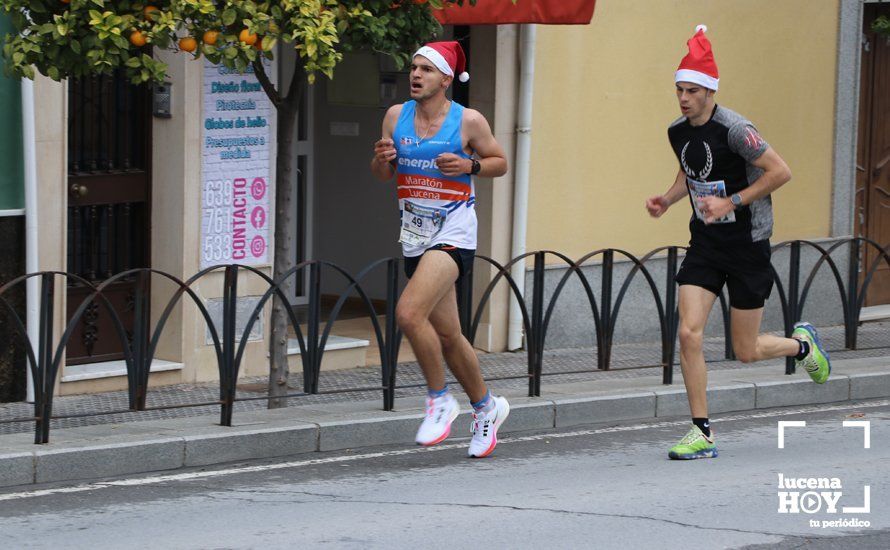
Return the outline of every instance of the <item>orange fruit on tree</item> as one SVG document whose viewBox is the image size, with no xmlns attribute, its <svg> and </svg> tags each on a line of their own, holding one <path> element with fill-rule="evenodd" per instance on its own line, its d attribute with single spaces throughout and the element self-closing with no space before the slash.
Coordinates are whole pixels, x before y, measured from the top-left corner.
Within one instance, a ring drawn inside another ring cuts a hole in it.
<svg viewBox="0 0 890 550">
<path fill-rule="evenodd" d="M 256 43 L 258 38 L 256 34 L 250 33 L 248 29 L 244 28 L 239 35 L 239 39 L 242 43 L 253 46 Z"/>
<path fill-rule="evenodd" d="M 155 13 L 160 11 L 158 7 L 150 5 L 146 5 L 143 9 L 143 16 L 147 19 L 151 20 L 159 14 Z"/>
<path fill-rule="evenodd" d="M 70 0 L 61 0 L 62 3 L 69 4 L 70 2 Z"/>
<path fill-rule="evenodd" d="M 188 36 L 190 37 L 184 37 L 179 40 L 178 43 L 180 50 L 188 52 L 194 52 L 197 48 L 197 42 L 195 38 Z"/>
<path fill-rule="evenodd" d="M 204 31 L 202 38 L 203 43 L 209 45 L 215 45 L 218 39 L 219 32 L 214 30 Z"/>
<path fill-rule="evenodd" d="M 129 40 L 131 44 L 137 47 L 141 47 L 146 45 L 147 41 L 145 34 L 138 30 L 133 30 L 129 36 Z"/>
</svg>

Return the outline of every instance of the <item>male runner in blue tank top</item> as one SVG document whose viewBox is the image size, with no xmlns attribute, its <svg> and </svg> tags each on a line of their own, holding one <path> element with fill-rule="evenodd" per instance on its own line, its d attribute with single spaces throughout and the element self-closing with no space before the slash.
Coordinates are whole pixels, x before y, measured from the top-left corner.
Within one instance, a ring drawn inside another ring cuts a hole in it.
<svg viewBox="0 0 890 550">
<path fill-rule="evenodd" d="M 428 392 L 426 415 L 416 435 L 416 443 L 423 445 L 435 445 L 449 436 L 451 423 L 459 415 L 459 405 L 446 386 L 443 359 L 469 397 L 474 413 L 471 440 L 468 453 L 470 457 L 487 457 L 497 445 L 497 431 L 510 412 L 506 398 L 491 395 L 483 379 L 475 350 L 462 334 L 458 314 L 455 286 L 460 277 L 470 277 L 476 245 L 475 193 L 471 176 L 494 177 L 503 175 L 508 169 L 505 153 L 494 137 L 487 121 L 480 113 L 449 100 L 445 93 L 457 73 L 466 82 L 464 53 L 458 42 L 434 42 L 422 47 L 414 55 L 410 71 L 411 101 L 391 107 L 386 114 L 382 126 L 382 138 L 376 142 L 370 169 L 380 181 L 389 181 L 396 175 L 401 219 L 400 237 L 409 281 L 399 300 L 396 315 L 399 326 L 410 342 L 427 382 Z"/>
<path fill-rule="evenodd" d="M 659 218 L 674 203 L 688 195 L 693 209 L 690 246 L 675 280 L 679 283 L 680 361 L 693 421 L 693 425 L 685 437 L 668 451 L 671 459 L 687 459 L 717 457 L 717 449 L 708 417 L 707 398 L 707 373 L 703 351 L 703 332 L 713 305 L 725 283 L 729 294 L 732 342 L 736 357 L 744 363 L 792 355 L 816 383 L 824 383 L 830 374 L 830 363 L 815 328 L 810 323 L 796 323 L 791 339 L 759 333 L 765 300 L 769 297 L 773 283 L 769 239 L 772 233 L 773 218 L 770 194 L 791 179 L 789 167 L 760 135 L 753 124 L 738 114 L 714 102 L 719 79 L 710 43 L 704 34 L 706 27 L 700 25 L 688 43 L 689 53 L 682 61 L 675 75 L 676 90 L 682 114 L 668 129 L 669 141 L 681 165 L 674 182 L 665 194 L 648 198 L 645 206 L 652 217 Z"/>
</svg>

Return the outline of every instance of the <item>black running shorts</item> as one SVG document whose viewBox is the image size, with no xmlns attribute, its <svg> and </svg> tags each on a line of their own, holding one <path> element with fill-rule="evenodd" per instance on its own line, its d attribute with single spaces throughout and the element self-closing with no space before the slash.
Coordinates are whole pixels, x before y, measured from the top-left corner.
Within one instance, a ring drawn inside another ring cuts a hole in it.
<svg viewBox="0 0 890 550">
<path fill-rule="evenodd" d="M 471 274 L 475 255 L 475 250 L 459 248 L 445 244 L 438 244 L 426 250 L 440 250 L 446 252 L 456 262 L 459 272 L 458 280 L 463 277 Z M 404 268 L 406 276 L 410 279 L 416 270 L 423 255 L 412 257 L 405 257 Z"/>
<path fill-rule="evenodd" d="M 771 253 L 769 241 L 764 241 L 728 246 L 724 248 L 696 245 L 691 245 L 676 276 L 676 282 L 680 285 L 691 285 L 703 288 L 719 296 L 725 283 L 728 290 L 730 306 L 737 309 L 758 309 L 763 307 L 771 292 L 773 284 L 773 273 L 770 261 Z"/>
</svg>

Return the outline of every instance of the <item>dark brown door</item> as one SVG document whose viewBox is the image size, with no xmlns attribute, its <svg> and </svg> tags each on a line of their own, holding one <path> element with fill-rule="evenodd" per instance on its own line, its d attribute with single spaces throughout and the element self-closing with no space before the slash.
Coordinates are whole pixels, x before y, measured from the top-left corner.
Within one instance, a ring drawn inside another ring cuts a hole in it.
<svg viewBox="0 0 890 550">
<path fill-rule="evenodd" d="M 862 46 L 859 119 L 856 178 L 857 233 L 874 240 L 885 247 L 890 245 L 890 39 L 877 35 L 871 30 L 872 22 L 881 15 L 890 16 L 890 4 L 865 4 L 864 31 L 865 39 Z M 890 270 L 883 261 L 869 288 L 866 298 L 866 305 L 890 304 Z M 872 248 L 865 255 L 866 265 L 870 265 L 879 257 Z"/>
<path fill-rule="evenodd" d="M 125 270 L 149 266 L 150 190 L 150 92 L 147 87 L 130 85 L 120 74 L 70 79 L 68 91 L 69 110 L 68 161 L 68 239 L 67 270 L 95 284 Z M 67 364 L 89 363 L 123 358 L 123 348 L 107 310 L 94 301 L 88 308 L 67 347 Z M 134 281 L 130 279 L 113 285 L 106 294 L 121 317 L 128 334 L 132 334 L 134 293 Z M 85 286 L 69 278 L 67 301 L 68 319 L 90 293 Z"/>
</svg>

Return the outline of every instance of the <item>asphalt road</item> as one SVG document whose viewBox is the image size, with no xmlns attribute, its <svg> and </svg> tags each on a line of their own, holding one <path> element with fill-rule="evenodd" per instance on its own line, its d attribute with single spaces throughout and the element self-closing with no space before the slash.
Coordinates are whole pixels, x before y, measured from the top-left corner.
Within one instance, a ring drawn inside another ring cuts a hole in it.
<svg viewBox="0 0 890 550">
<path fill-rule="evenodd" d="M 465 459 L 466 441 L 454 437 L 433 450 L 407 446 L 296 457 L 285 460 L 244 463 L 216 468 L 87 483 L 0 490 L 0 546 L 4 548 L 290 548 L 323 546 L 341 548 L 457 548 L 474 546 L 500 548 L 890 548 L 890 404 L 887 400 L 714 416 L 720 458 L 685 462 L 667 460 L 667 450 L 687 429 L 682 419 L 605 426 L 597 425 L 569 431 L 504 436 L 493 458 L 478 460 Z M 796 501 L 808 511 L 779 513 L 779 492 L 827 492 L 837 508 L 830 514 L 821 495 L 807 495 Z M 835 488 L 778 488 L 779 475 L 806 484 L 806 478 L 825 478 Z M 807 426 L 785 428 L 785 448 L 778 448 L 777 421 L 805 421 Z M 866 431 L 861 425 L 844 427 L 843 421 L 869 421 L 870 448 L 864 448 Z M 869 486 L 868 512 L 849 510 L 866 505 L 865 486 Z"/>
</svg>

